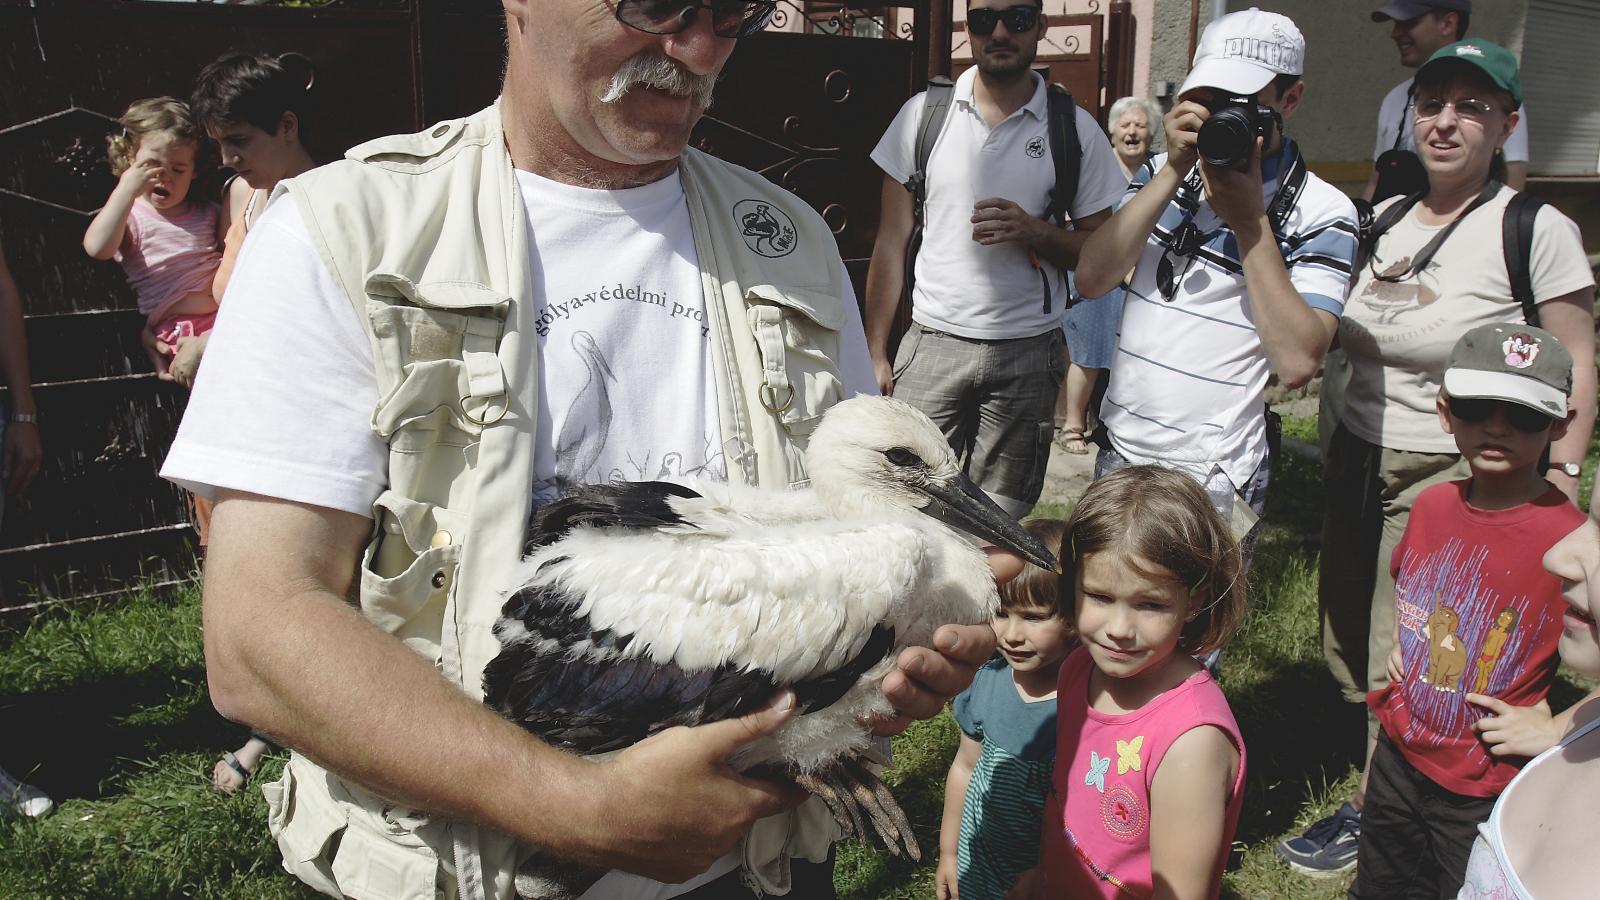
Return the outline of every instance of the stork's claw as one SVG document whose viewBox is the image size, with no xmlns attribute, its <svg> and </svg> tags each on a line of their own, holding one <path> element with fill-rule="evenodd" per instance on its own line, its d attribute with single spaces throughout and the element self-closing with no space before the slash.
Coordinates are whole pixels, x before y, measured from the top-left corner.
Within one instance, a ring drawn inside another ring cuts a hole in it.
<svg viewBox="0 0 1600 900">
<path fill-rule="evenodd" d="M 824 801 L 845 833 L 869 842 L 875 838 L 892 854 L 920 861 L 921 853 L 908 818 L 885 784 L 869 769 L 856 759 L 847 759 L 819 772 L 792 776 L 795 782 Z M 872 827 L 870 835 L 867 828 L 868 821 Z"/>
</svg>

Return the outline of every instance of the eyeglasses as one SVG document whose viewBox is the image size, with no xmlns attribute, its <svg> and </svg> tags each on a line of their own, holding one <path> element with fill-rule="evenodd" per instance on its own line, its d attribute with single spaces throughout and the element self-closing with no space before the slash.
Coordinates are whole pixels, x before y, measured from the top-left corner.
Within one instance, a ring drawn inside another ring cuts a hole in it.
<svg viewBox="0 0 1600 900">
<path fill-rule="evenodd" d="M 1546 430 L 1555 422 L 1554 418 L 1532 407 L 1496 399 L 1448 397 L 1448 408 L 1451 416 L 1469 423 L 1479 423 L 1489 419 L 1497 407 L 1503 408 L 1507 422 L 1516 430 L 1531 434 Z"/>
<path fill-rule="evenodd" d="M 1491 115 L 1496 109 L 1494 105 L 1486 101 L 1468 98 L 1450 102 L 1434 99 L 1419 101 L 1414 108 L 1414 115 L 1416 122 L 1432 121 L 1448 107 L 1453 109 L 1456 115 L 1462 119 L 1475 122 L 1481 122 Z"/>
<path fill-rule="evenodd" d="M 969 9 L 966 15 L 967 29 L 973 34 L 979 36 L 990 36 L 999 22 L 1003 20 L 1009 33 L 1016 34 L 1031 31 L 1037 26 L 1040 12 L 1040 7 L 1033 5 L 1017 5 L 1001 10 L 980 7 Z"/>
<path fill-rule="evenodd" d="M 741 38 L 750 36 L 763 29 L 771 19 L 776 9 L 776 0 L 616 0 L 614 17 L 624 24 L 641 31 L 654 34 L 671 34 L 686 30 L 694 24 L 701 9 L 711 10 L 713 34 L 725 38 Z"/>
</svg>

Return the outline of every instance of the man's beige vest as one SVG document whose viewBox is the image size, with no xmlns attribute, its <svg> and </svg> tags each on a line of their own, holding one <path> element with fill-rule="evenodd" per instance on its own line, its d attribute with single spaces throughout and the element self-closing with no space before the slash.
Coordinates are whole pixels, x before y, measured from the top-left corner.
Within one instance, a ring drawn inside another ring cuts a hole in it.
<svg viewBox="0 0 1600 900">
<path fill-rule="evenodd" d="M 321 256 L 372 338 L 379 398 L 370 426 L 389 445 L 388 486 L 373 504 L 374 531 L 360 567 L 360 605 L 367 618 L 404 641 L 475 699 L 482 696 L 481 671 L 500 648 L 492 633 L 510 570 L 520 557 L 531 506 L 539 364 L 529 266 L 528 221 L 504 139 L 498 107 L 415 134 L 382 138 L 351 150 L 347 159 L 282 183 L 273 196 L 291 195 Z M 680 164 L 702 279 L 728 477 L 764 487 L 805 484 L 801 452 L 823 411 L 844 396 L 837 364 L 846 293 L 830 228 L 801 200 L 746 170 L 690 149 Z M 457 893 L 463 898 L 508 897 L 519 849 L 508 836 L 396 807 L 295 754 L 280 782 L 265 787 L 271 825 L 289 871 L 327 894 L 399 900 Z M 762 824 L 745 849 L 747 863 L 785 882 L 789 855 L 820 859 L 835 832 L 816 802 Z M 594 266 L 604 268 L 609 247 L 595 247 Z"/>
</svg>

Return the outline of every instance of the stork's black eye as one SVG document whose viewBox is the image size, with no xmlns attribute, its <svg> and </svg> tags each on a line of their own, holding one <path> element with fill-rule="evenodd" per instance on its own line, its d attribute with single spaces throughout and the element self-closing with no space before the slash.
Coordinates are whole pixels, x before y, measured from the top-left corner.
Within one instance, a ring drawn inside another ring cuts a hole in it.
<svg viewBox="0 0 1600 900">
<path fill-rule="evenodd" d="M 893 465 L 904 467 L 922 465 L 924 461 L 913 452 L 903 447 L 894 447 L 883 452 L 885 456 Z"/>
</svg>

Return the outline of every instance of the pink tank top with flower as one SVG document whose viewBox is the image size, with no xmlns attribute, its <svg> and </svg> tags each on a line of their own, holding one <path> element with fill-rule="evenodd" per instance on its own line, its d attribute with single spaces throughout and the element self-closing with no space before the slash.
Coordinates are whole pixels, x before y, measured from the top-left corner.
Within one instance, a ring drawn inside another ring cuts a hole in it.
<svg viewBox="0 0 1600 900">
<path fill-rule="evenodd" d="M 1122 898 L 1151 896 L 1153 886 L 1150 850 L 1150 786 L 1166 752 L 1177 738 L 1194 728 L 1209 725 L 1222 730 L 1240 751 L 1239 771 L 1229 795 L 1223 840 L 1218 849 L 1218 873 L 1226 859 L 1241 809 L 1245 772 L 1245 751 L 1238 727 L 1219 685 L 1203 670 L 1135 711 L 1118 715 L 1098 713 L 1088 705 L 1089 677 L 1094 666 L 1089 652 L 1081 649 L 1071 654 L 1061 667 L 1058 698 L 1058 743 L 1051 795 L 1047 801 L 1042 858 L 1049 898 Z M 1220 879 L 1209 894 L 1214 898 L 1220 894 Z"/>
</svg>

